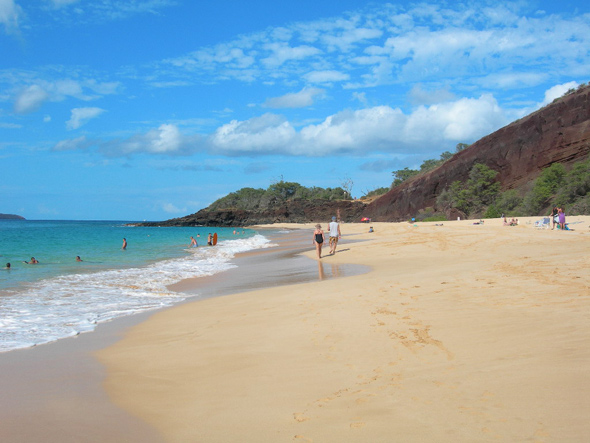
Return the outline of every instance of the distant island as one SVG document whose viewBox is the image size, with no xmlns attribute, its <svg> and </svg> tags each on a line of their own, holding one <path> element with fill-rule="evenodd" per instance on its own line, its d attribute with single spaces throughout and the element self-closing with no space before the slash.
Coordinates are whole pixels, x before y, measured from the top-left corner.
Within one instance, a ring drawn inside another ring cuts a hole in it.
<svg viewBox="0 0 590 443">
<path fill-rule="evenodd" d="M 12 214 L 4 214 L 0 213 L 0 221 L 1 219 L 20 220 L 25 220 L 25 218 L 21 216 Z"/>
</svg>

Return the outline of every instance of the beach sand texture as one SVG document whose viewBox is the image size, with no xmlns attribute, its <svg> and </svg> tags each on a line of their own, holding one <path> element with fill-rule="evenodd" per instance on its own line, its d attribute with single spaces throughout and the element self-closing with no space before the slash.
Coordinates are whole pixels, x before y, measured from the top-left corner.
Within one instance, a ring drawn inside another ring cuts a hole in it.
<svg viewBox="0 0 590 443">
<path fill-rule="evenodd" d="M 164 439 L 171 442 L 283 442 L 487 442 L 585 442 L 590 433 L 590 217 L 568 217 L 576 232 L 537 230 L 532 223 L 539 218 L 521 219 L 521 226 L 503 227 L 497 218 L 475 226 L 472 221 L 444 222 L 443 227 L 430 223 L 373 223 L 376 232 L 369 234 L 367 224 L 345 224 L 337 254 L 322 258 L 317 271 L 342 262 L 370 265 L 373 270 L 362 275 L 266 289 L 193 302 L 161 311 L 132 329 L 124 339 L 96 354 L 109 373 L 104 385 L 112 401 L 157 429 Z M 310 260 L 315 256 L 311 244 L 312 225 L 287 226 L 310 229 Z"/>
</svg>

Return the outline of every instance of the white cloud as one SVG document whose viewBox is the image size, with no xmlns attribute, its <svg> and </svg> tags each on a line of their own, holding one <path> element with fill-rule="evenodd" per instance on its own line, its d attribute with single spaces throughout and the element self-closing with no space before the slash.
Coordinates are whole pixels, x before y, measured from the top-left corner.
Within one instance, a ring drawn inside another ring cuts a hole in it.
<svg viewBox="0 0 590 443">
<path fill-rule="evenodd" d="M 545 92 L 544 99 L 540 106 L 541 107 L 551 103 L 554 100 L 562 96 L 571 89 L 575 89 L 580 85 L 576 82 L 572 81 L 567 83 L 559 85 L 554 86 Z"/>
<path fill-rule="evenodd" d="M 313 47 L 304 45 L 296 47 L 291 47 L 287 44 L 282 42 L 278 42 L 265 45 L 264 49 L 272 51 L 270 55 L 260 61 L 269 68 L 276 68 L 288 61 L 295 60 L 301 60 L 321 53 L 320 49 Z"/>
<path fill-rule="evenodd" d="M 16 113 L 23 114 L 33 112 L 40 108 L 45 101 L 49 99 L 50 95 L 43 88 L 38 85 L 31 85 L 20 92 L 17 96 L 14 103 L 14 109 Z"/>
<path fill-rule="evenodd" d="M 73 139 L 64 140 L 57 143 L 52 149 L 54 151 L 65 151 L 80 150 L 88 148 L 93 143 L 85 137 L 87 136 L 82 136 L 77 138 Z"/>
<path fill-rule="evenodd" d="M 10 123 L 6 123 L 0 122 L 0 128 L 7 129 L 18 129 L 22 128 L 22 125 L 18 124 Z"/>
<path fill-rule="evenodd" d="M 213 149 L 224 152 L 229 154 L 268 153 L 274 152 L 279 153 L 289 153 L 290 146 L 296 135 L 295 129 L 282 117 L 272 114 L 266 114 L 242 122 L 235 120 L 218 128 L 210 137 L 210 142 Z"/>
<path fill-rule="evenodd" d="M 453 102 L 448 102 L 427 107 L 420 107 L 410 115 L 404 130 L 404 139 L 408 142 L 422 142 L 425 138 L 425 131 L 428 135 L 427 139 L 438 142 L 445 141 L 459 142 L 468 141 L 473 141 L 492 132 L 507 123 L 507 118 L 494 97 L 489 94 L 485 94 L 477 99 L 462 98 Z"/>
<path fill-rule="evenodd" d="M 324 89 L 314 88 L 303 88 L 302 90 L 296 93 L 289 93 L 279 97 L 270 98 L 266 100 L 263 106 L 276 109 L 283 108 L 299 108 L 311 106 L 314 102 L 314 97 L 323 93 Z"/>
<path fill-rule="evenodd" d="M 443 144 L 462 142 L 472 142 L 509 122 L 493 96 L 485 94 L 475 99 L 461 99 L 427 107 L 421 106 L 409 114 L 405 114 L 399 109 L 394 109 L 388 106 L 379 106 L 353 111 L 344 111 L 328 116 L 322 123 L 306 125 L 298 133 L 292 124 L 279 115 L 269 114 L 243 121 L 235 120 L 217 129 L 209 141 L 212 150 L 230 155 L 253 155 L 276 154 L 322 156 L 345 152 L 364 154 L 371 152 L 385 152 L 400 154 L 435 151 Z"/>
<path fill-rule="evenodd" d="M 443 88 L 439 89 L 429 90 L 424 89 L 421 83 L 413 86 L 408 95 L 412 103 L 416 105 L 427 105 L 449 101 L 456 99 L 455 95 L 451 92 L 450 92 L 448 87 Z"/>
<path fill-rule="evenodd" d="M 20 15 L 22 14 L 21 8 L 12 0 L 0 0 L 0 23 L 3 24 L 5 29 L 7 33 L 15 33 L 18 29 Z"/>
<path fill-rule="evenodd" d="M 325 70 L 321 71 L 316 71 L 310 72 L 304 75 L 304 78 L 310 83 L 328 83 L 344 81 L 349 79 L 350 75 L 345 73 L 333 70 Z"/>
<path fill-rule="evenodd" d="M 202 144 L 200 136 L 189 136 L 182 134 L 177 126 L 173 124 L 162 124 L 157 129 L 153 129 L 143 134 L 137 134 L 125 140 L 116 139 L 102 144 L 100 149 L 106 156 L 124 156 L 143 153 L 163 155 L 187 155 L 195 152 L 200 149 Z"/>
<path fill-rule="evenodd" d="M 20 89 L 16 94 L 14 100 L 14 112 L 21 114 L 31 113 L 38 110 L 46 101 L 57 102 L 63 101 L 69 98 L 73 98 L 84 101 L 89 101 L 97 99 L 104 95 L 113 94 L 117 93 L 120 88 L 120 82 L 112 82 L 100 83 L 93 79 L 86 79 L 81 81 L 69 79 L 54 80 L 56 81 L 38 80 L 34 81 L 29 85 Z M 93 94 L 86 93 L 87 88 L 91 90 Z"/>
<path fill-rule="evenodd" d="M 97 117 L 106 111 L 100 108 L 94 107 L 87 107 L 85 108 L 75 108 L 71 110 L 71 117 L 66 123 L 66 128 L 69 130 L 77 129 L 88 122 L 90 120 Z"/>
<path fill-rule="evenodd" d="M 184 214 L 187 212 L 187 208 L 179 208 L 173 204 L 171 203 L 162 203 L 161 206 L 162 210 L 167 213 L 174 214 L 178 214 L 180 213 Z"/>
<path fill-rule="evenodd" d="M 345 88 L 357 88 L 420 82 L 433 89 L 428 83 L 444 81 L 448 86 L 471 91 L 482 86 L 493 88 L 515 89 L 537 86 L 560 76 L 559 71 L 586 77 L 590 74 L 590 22 L 588 14 L 568 15 L 526 15 L 527 4 L 521 3 L 479 7 L 458 3 L 450 6 L 422 4 L 418 7 L 407 7 L 396 5 L 381 5 L 344 16 L 311 22 L 295 23 L 278 28 L 271 28 L 214 46 L 200 48 L 187 55 L 162 62 L 161 74 L 181 80 L 186 78 L 186 70 L 191 73 L 191 79 L 196 82 L 237 80 L 246 82 L 263 81 L 272 83 L 283 82 L 288 85 L 323 84 L 327 87 L 346 81 Z"/>
</svg>

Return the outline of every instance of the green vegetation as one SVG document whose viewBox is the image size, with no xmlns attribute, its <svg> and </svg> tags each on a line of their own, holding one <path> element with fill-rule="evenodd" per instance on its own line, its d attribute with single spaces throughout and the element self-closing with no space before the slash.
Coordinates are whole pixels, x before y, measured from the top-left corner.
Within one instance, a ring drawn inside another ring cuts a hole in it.
<svg viewBox="0 0 590 443">
<path fill-rule="evenodd" d="M 247 187 L 231 193 L 217 200 L 210 205 L 208 209 L 213 210 L 231 209 L 250 210 L 261 209 L 269 207 L 285 201 L 294 199 L 313 200 L 344 200 L 349 199 L 349 193 L 340 187 L 334 188 L 306 187 L 294 182 L 286 182 L 281 180 L 270 185 L 266 190 L 259 188 L 258 189 Z"/>
<path fill-rule="evenodd" d="M 391 189 L 386 187 L 385 187 L 381 187 L 365 193 L 361 198 L 361 200 L 368 199 L 380 196 L 386 193 Z"/>
<path fill-rule="evenodd" d="M 393 188 L 403 183 L 409 179 L 420 174 L 427 172 L 439 166 L 454 156 L 450 151 L 446 151 L 441 154 L 439 159 L 428 159 L 423 161 L 419 170 L 413 170 L 406 167 L 403 169 L 391 172 L 394 178 L 391 187 Z M 464 143 L 458 143 L 456 147 L 455 153 L 460 152 L 469 147 L 469 145 Z"/>
<path fill-rule="evenodd" d="M 531 189 L 522 196 L 514 189 L 500 193 L 500 183 L 496 181 L 497 172 L 482 164 L 475 164 L 471 170 L 467 181 L 463 182 L 455 181 L 437 197 L 437 205 L 440 211 L 446 212 L 452 208 L 458 209 L 471 217 L 496 218 L 504 214 L 514 216 L 520 216 L 541 215 L 549 212 L 549 208 L 555 204 L 569 209 L 568 214 L 590 214 L 590 158 L 573 164 L 569 172 L 561 163 L 555 163 L 543 170 L 536 180 L 532 184 Z"/>
<path fill-rule="evenodd" d="M 480 214 L 489 206 L 494 204 L 498 196 L 501 183 L 494 181 L 498 173 L 485 165 L 479 163 L 474 165 L 470 172 L 468 180 L 464 183 L 457 181 L 453 182 L 449 188 L 445 190 L 437 197 L 437 205 L 446 211 L 452 208 L 456 208 L 468 215 L 475 214 Z"/>
</svg>

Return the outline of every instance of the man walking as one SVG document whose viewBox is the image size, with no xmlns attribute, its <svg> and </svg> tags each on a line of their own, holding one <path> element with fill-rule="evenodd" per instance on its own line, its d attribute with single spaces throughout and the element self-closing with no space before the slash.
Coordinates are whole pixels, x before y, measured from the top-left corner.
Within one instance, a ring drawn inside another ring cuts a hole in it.
<svg viewBox="0 0 590 443">
<path fill-rule="evenodd" d="M 335 253 L 338 241 L 341 237 L 341 233 L 339 224 L 336 220 L 336 216 L 332 216 L 332 221 L 329 225 L 329 236 L 330 254 L 332 255 Z"/>
</svg>

